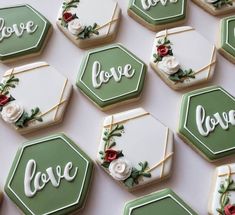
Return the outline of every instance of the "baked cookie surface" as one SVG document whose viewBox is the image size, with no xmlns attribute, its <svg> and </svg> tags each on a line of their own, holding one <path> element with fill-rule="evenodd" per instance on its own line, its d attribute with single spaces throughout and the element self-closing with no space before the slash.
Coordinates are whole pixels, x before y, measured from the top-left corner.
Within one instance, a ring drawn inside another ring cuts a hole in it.
<svg viewBox="0 0 235 215">
<path fill-rule="evenodd" d="M 0 87 L 0 112 L 2 120 L 10 125 L 18 131 L 23 134 L 38 130 L 38 129 L 52 125 L 61 122 L 72 91 L 72 87 L 67 78 L 62 75 L 54 68 L 45 62 L 37 62 L 27 65 L 13 68 L 5 72 Z"/>
<path fill-rule="evenodd" d="M 10 7 L 0 8 L 0 62 L 7 62 L 33 56 L 39 55 L 42 51 L 49 37 L 52 30 L 51 24 L 48 20 L 32 7 L 26 4 L 27 5 L 8 6 Z"/>
<path fill-rule="evenodd" d="M 120 44 L 114 44 L 88 51 L 83 60 L 81 65 L 77 80 L 77 85 L 80 90 L 94 103 L 102 110 L 106 110 L 118 105 L 135 100 L 137 100 L 140 96 L 144 85 L 146 70 L 146 65 L 142 61 L 129 51 Z"/>
<path fill-rule="evenodd" d="M 235 142 L 234 144 L 235 133 L 234 104 L 235 100 L 233 96 L 232 96 L 222 88 L 217 86 L 213 86 L 211 87 L 203 88 L 199 90 L 192 91 L 184 95 L 182 101 L 180 117 L 179 122 L 179 130 L 178 130 L 180 137 L 208 160 L 212 162 L 225 157 L 231 155 L 235 153 Z"/>
<path fill-rule="evenodd" d="M 25 143 L 18 151 L 9 173 L 5 187 L 5 191 L 8 196 L 25 215 L 54 214 L 70 214 L 83 208 L 84 206 L 90 185 L 93 168 L 93 164 L 89 157 L 72 141 L 69 138 L 62 134 L 55 135 L 32 141 Z"/>
<path fill-rule="evenodd" d="M 170 189 L 166 189 L 159 191 L 139 198 L 135 200 L 128 202 L 125 206 L 124 212 L 123 215 L 154 215 L 159 214 L 170 215 L 174 214 L 175 215 L 197 215 L 197 213 L 192 210 L 185 202 Z"/>
<path fill-rule="evenodd" d="M 193 28 L 189 26 L 184 26 L 158 32 L 154 40 L 154 43 L 150 61 L 150 64 L 153 69 L 164 82 L 170 87 L 175 90 L 179 90 L 207 82 L 213 77 L 216 61 L 216 50 L 215 46 L 208 41 Z M 196 57 L 192 56 L 196 54 Z"/>
<path fill-rule="evenodd" d="M 174 150 L 173 143 L 173 134 L 171 130 L 165 126 L 142 108 L 135 109 L 106 117 L 104 121 L 103 126 L 100 143 L 98 151 L 99 151 L 97 161 L 100 166 L 116 181 L 120 183 L 124 187 L 130 191 L 144 186 L 145 185 L 160 181 L 170 176 L 173 159 Z"/>
<path fill-rule="evenodd" d="M 153 31 L 157 31 L 183 24 L 186 19 L 187 0 L 130 0 L 129 2 L 128 13 L 132 18 L 149 29 Z"/>
<path fill-rule="evenodd" d="M 218 43 L 218 49 L 221 54 L 230 61 L 235 64 L 235 16 L 232 16 L 224 18 L 220 21 L 220 25 L 219 34 L 220 35 Z"/>
<path fill-rule="evenodd" d="M 117 2 L 114 0 L 64 0 L 58 16 L 57 24 L 60 30 L 76 45 L 80 48 L 86 48 L 106 43 L 113 41 L 116 37 L 118 30 L 119 24 L 121 17 L 121 11 L 119 7 Z"/>
</svg>

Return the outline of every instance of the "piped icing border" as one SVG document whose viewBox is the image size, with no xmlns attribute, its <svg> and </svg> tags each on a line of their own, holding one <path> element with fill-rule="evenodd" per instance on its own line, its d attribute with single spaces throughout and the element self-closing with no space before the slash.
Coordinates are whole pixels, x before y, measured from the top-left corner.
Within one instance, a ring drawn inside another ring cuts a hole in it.
<svg viewBox="0 0 235 215">
<path fill-rule="evenodd" d="M 16 163 L 15 167 L 7 185 L 8 188 L 22 204 L 32 215 L 37 215 L 32 211 L 27 206 L 14 191 L 10 186 L 12 180 L 14 176 L 18 165 L 23 154 L 25 148 L 38 144 L 43 144 L 43 143 L 51 140 L 60 138 L 68 144 L 68 146 L 72 148 L 80 157 L 84 159 L 86 163 L 86 167 L 84 177 L 82 181 L 82 184 L 80 192 L 77 200 L 74 202 L 70 204 L 49 212 L 40 215 L 48 215 L 62 210 L 75 205 L 78 203 L 81 197 L 83 189 L 84 189 L 84 185 L 88 170 L 89 163 L 83 155 L 77 150 L 75 148 L 67 139 L 62 136 L 64 135 L 60 135 L 60 136 L 45 138 L 42 140 L 37 140 L 23 146 L 20 150 L 19 158 L 18 159 Z"/>
</svg>

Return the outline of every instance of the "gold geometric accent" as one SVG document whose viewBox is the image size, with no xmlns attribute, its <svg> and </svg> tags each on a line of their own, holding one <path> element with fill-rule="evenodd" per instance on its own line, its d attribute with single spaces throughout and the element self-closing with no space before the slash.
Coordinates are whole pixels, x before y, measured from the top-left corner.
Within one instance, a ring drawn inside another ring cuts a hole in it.
<svg viewBox="0 0 235 215">
<path fill-rule="evenodd" d="M 216 52 L 215 49 L 216 51 L 215 46 L 213 46 L 213 51 L 211 59 L 210 63 L 211 61 L 211 64 L 213 60 Z M 211 70 L 211 65 L 210 65 L 208 74 L 207 79 L 209 78 Z"/>
<path fill-rule="evenodd" d="M 66 78 L 66 79 L 63 86 L 60 98 L 59 102 L 60 104 L 63 98 L 66 87 L 68 82 L 68 78 Z M 54 117 L 54 122 L 57 117 L 57 115 L 59 107 L 57 107 Z"/>
<path fill-rule="evenodd" d="M 151 114 L 147 112 L 144 113 L 137 116 L 132 117 L 124 120 L 120 120 L 112 123 L 112 125 L 119 124 L 120 123 L 124 123 L 128 121 L 142 117 Z M 109 125 L 105 125 L 104 128 L 106 128 L 110 126 L 110 123 Z"/>
<path fill-rule="evenodd" d="M 191 29 L 182 30 L 175 32 L 173 32 L 169 33 L 167 29 L 165 31 L 165 36 L 167 36 L 178 34 L 185 32 L 191 31 L 196 29 L 192 28 L 189 28 Z M 164 35 L 160 35 L 155 38 L 158 38 L 163 37 Z"/>
<path fill-rule="evenodd" d="M 10 74 L 6 74 L 2 76 L 5 77 L 3 78 L 11 76 L 12 74 L 16 75 L 31 71 L 32 71 L 38 68 L 49 66 L 49 64 L 45 63 L 43 64 L 42 64 L 36 67 L 28 69 L 22 69 L 16 72 L 14 72 L 14 69 L 16 68 L 13 68 Z"/>
<path fill-rule="evenodd" d="M 166 133 L 166 137 L 164 151 L 163 160 L 166 156 L 167 148 L 168 141 L 169 129 L 168 127 Z M 163 161 L 161 171 L 160 178 L 162 178 L 164 171 L 164 164 L 165 164 Z"/>
<path fill-rule="evenodd" d="M 235 174 L 235 172 L 232 172 L 231 167 L 230 165 L 227 165 L 229 171 L 228 172 L 228 173 L 219 174 L 218 177 L 222 177 L 226 176 L 230 177 L 231 175 Z"/>
</svg>

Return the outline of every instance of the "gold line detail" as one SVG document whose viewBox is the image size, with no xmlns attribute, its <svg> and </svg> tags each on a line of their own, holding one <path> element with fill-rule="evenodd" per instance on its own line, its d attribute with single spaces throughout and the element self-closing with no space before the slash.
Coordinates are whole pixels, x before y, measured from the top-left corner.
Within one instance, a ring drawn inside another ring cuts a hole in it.
<svg viewBox="0 0 235 215">
<path fill-rule="evenodd" d="M 175 32 L 170 32 L 172 33 L 167 32 L 167 36 L 178 34 L 185 32 L 191 31 L 196 29 L 192 28 L 191 28 L 189 29 L 183 30 Z M 160 38 L 164 36 L 165 35 L 159 35 L 161 36 L 157 36 L 156 38 Z"/>
<path fill-rule="evenodd" d="M 163 159 L 165 159 L 167 151 L 168 139 L 169 132 L 169 128 L 168 127 L 166 133 L 166 137 L 164 151 Z M 164 173 L 164 166 L 165 162 L 163 162 L 162 165 L 160 176 L 160 178 L 162 178 Z"/>
<path fill-rule="evenodd" d="M 21 69 L 20 71 L 16 72 L 14 72 L 15 68 L 13 68 L 10 74 L 6 74 L 2 76 L 4 77 L 8 77 L 12 75 L 12 74 L 15 75 L 21 74 L 24 73 L 35 70 L 35 69 L 43 67 L 49 66 L 49 64 L 45 64 L 47 63 L 43 64 L 39 66 L 28 69 Z"/>
<path fill-rule="evenodd" d="M 95 29 L 98 30 L 99 30 L 107 26 L 108 25 L 109 25 L 119 20 L 119 18 L 115 19 L 114 19 L 108 22 L 101 26 Z"/>
<path fill-rule="evenodd" d="M 120 120 L 112 123 L 113 125 L 121 123 L 124 123 L 128 121 L 142 117 L 148 115 L 150 115 L 150 113 L 146 112 L 137 116 L 134 116 L 130 118 L 124 120 Z M 106 128 L 110 126 L 110 124 L 106 125 L 103 127 Z"/>
<path fill-rule="evenodd" d="M 228 172 L 228 173 L 219 174 L 218 177 L 230 176 L 234 174 L 235 174 L 235 172 L 232 172 L 231 167 L 230 165 L 227 165 L 229 171 Z"/>
<path fill-rule="evenodd" d="M 215 51 L 215 46 L 213 46 L 213 50 L 211 58 L 211 62 L 210 60 L 211 63 L 209 67 L 209 70 L 208 75 L 206 79 L 207 81 L 210 76 L 211 70 L 211 66 L 213 65 L 211 65 L 214 59 Z M 215 62 L 215 61 L 214 60 L 214 62 Z"/>
<path fill-rule="evenodd" d="M 118 5 L 116 1 L 116 3 L 115 6 L 111 20 L 112 20 L 113 22 L 114 18 L 116 12 L 117 6 Z M 108 29 L 107 35 L 109 35 L 112 24 L 113 23 L 110 23 Z"/>
<path fill-rule="evenodd" d="M 193 74 L 195 75 L 200 73 L 204 71 L 209 67 L 210 67 L 216 63 L 216 61 L 214 61 L 209 64 L 205 66 Z"/>
<path fill-rule="evenodd" d="M 63 98 L 66 87 L 68 82 L 68 78 L 66 78 L 66 79 L 63 86 L 60 98 L 59 102 L 60 104 Z M 54 117 L 54 122 L 57 117 L 59 106 L 56 108 L 56 111 Z"/>
<path fill-rule="evenodd" d="M 171 152 L 171 153 L 167 155 L 164 159 L 159 162 L 152 167 L 147 170 L 147 172 L 150 172 L 157 168 L 163 163 L 169 159 L 169 158 L 173 156 L 174 152 Z"/>
</svg>

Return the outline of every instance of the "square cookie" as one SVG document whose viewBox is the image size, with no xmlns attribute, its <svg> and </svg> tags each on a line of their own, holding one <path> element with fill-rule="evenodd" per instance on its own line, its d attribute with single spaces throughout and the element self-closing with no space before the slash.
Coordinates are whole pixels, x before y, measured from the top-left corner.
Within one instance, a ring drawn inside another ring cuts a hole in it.
<svg viewBox="0 0 235 215">
<path fill-rule="evenodd" d="M 221 54 L 230 61 L 235 64 L 235 16 L 232 16 L 224 18 L 220 21 L 219 35 L 219 39 L 217 43 L 218 49 L 220 53 Z"/>
<path fill-rule="evenodd" d="M 170 189 L 166 189 L 138 198 L 135 200 L 128 202 L 125 206 L 123 215 L 173 215 L 171 214 L 178 215 L 197 215 L 197 213 L 190 208 L 183 200 Z"/>
<path fill-rule="evenodd" d="M 235 101 L 234 97 L 227 92 L 222 88 L 218 86 L 213 86 L 211 87 L 204 88 L 187 93 L 183 96 L 180 115 L 178 132 L 180 137 L 187 143 L 191 146 L 204 157 L 209 161 L 212 162 L 230 155 L 235 155 L 235 112 L 234 107 Z"/>
<path fill-rule="evenodd" d="M 215 66 L 216 62 L 216 50 L 215 46 L 208 41 L 200 34 L 193 28 L 189 26 L 184 26 L 158 32 L 154 40 L 154 43 L 150 61 L 150 64 L 152 68 L 165 83 L 170 87 L 175 90 L 180 90 L 197 85 L 207 82 L 211 79 L 214 73 Z"/>
<path fill-rule="evenodd" d="M 50 22 L 30 5 L 24 4 L 26 5 L 19 5 L 0 8 L 0 62 L 4 62 L 14 61 L 23 58 L 39 55 L 42 51 L 52 31 L 52 27 Z"/>
<path fill-rule="evenodd" d="M 106 117 L 104 121 L 103 126 L 100 143 L 98 151 L 99 151 L 97 161 L 100 166 L 116 181 L 128 190 L 131 191 L 149 184 L 160 181 L 170 176 L 172 167 L 174 150 L 173 147 L 173 134 L 171 130 L 160 122 L 149 113 L 141 108 L 135 109 Z"/>
<path fill-rule="evenodd" d="M 187 0 L 129 0 L 128 12 L 129 16 L 136 20 L 139 23 L 151 30 L 156 32 L 157 31 L 181 25 L 186 21 Z"/>
<path fill-rule="evenodd" d="M 2 120 L 10 125 L 22 134 L 28 133 L 61 122 L 69 100 L 72 90 L 72 85 L 69 83 L 67 78 L 62 75 L 54 68 L 45 62 L 37 62 L 27 65 L 13 68 L 5 72 L 1 83 L 0 84 L 0 113 Z"/>
<path fill-rule="evenodd" d="M 25 215 L 52 215 L 73 214 L 78 212 L 84 207 L 87 196 L 89 190 L 92 177 L 93 167 L 93 163 L 89 157 L 71 140 L 63 134 L 57 134 L 55 135 L 31 141 L 24 144 L 19 149 L 16 155 L 8 176 L 5 186 L 5 191 L 8 196 Z"/>
<path fill-rule="evenodd" d="M 146 64 L 120 44 L 113 44 L 107 46 L 91 50 L 87 52 L 82 62 L 78 76 L 77 81 L 77 86 L 81 91 L 85 95 L 100 109 L 104 111 L 125 103 L 138 100 L 140 97 L 144 85 L 146 70 Z"/>
<path fill-rule="evenodd" d="M 80 48 L 86 48 L 106 43 L 111 42 L 116 38 L 121 17 L 121 11 L 118 4 L 115 0 L 64 0 L 58 15 L 57 24 L 60 30 L 76 45 Z"/>
<path fill-rule="evenodd" d="M 211 195 L 209 203 L 209 214 L 212 215 L 233 215 L 235 212 L 235 205 L 234 207 L 235 199 L 235 164 L 233 163 L 234 164 L 229 164 L 217 167 L 213 178 Z"/>
</svg>

